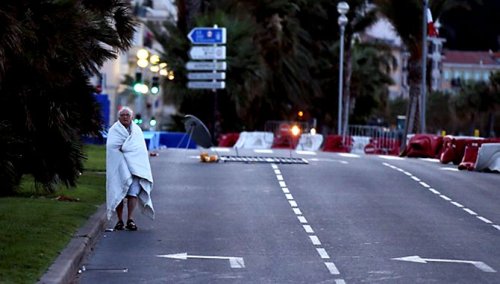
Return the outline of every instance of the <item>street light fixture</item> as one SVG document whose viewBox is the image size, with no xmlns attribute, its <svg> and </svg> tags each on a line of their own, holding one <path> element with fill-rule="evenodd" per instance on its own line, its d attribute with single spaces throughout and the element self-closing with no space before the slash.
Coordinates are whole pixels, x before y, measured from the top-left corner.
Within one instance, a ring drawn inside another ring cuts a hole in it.
<svg viewBox="0 0 500 284">
<path fill-rule="evenodd" d="M 142 68 L 146 68 L 148 66 L 149 62 L 148 63 L 149 52 L 145 49 L 139 49 L 136 54 L 138 59 L 137 61 L 137 65 Z"/>
<path fill-rule="evenodd" d="M 344 37 L 345 27 L 348 23 L 348 19 L 346 15 L 349 10 L 349 5 L 345 2 L 342 1 L 337 4 L 337 10 L 340 15 L 338 19 L 338 24 L 340 28 L 340 54 L 339 58 L 340 62 L 339 63 L 339 80 L 338 103 L 338 122 L 337 133 L 341 136 L 342 130 L 342 108 L 343 86 L 343 73 L 344 41 Z"/>
</svg>

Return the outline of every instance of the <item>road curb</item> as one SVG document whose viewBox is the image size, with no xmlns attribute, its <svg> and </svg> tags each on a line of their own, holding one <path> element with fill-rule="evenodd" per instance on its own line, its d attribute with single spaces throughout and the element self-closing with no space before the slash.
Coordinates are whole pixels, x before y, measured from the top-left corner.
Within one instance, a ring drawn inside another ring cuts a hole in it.
<svg viewBox="0 0 500 284">
<path fill-rule="evenodd" d="M 106 213 L 106 205 L 102 204 L 98 209 L 88 220 L 84 226 L 80 228 L 69 243 L 46 272 L 39 280 L 38 284 L 55 284 L 72 283 L 76 276 L 83 260 L 87 254 L 91 251 L 97 240 L 101 235 L 107 222 Z"/>
</svg>

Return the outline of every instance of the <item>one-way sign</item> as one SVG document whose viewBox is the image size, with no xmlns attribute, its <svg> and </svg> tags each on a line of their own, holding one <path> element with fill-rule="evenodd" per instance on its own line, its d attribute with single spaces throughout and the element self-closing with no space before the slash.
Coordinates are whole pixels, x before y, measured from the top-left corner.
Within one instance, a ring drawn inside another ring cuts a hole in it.
<svg viewBox="0 0 500 284">
<path fill-rule="evenodd" d="M 187 36 L 193 44 L 226 44 L 226 28 L 201 27 L 193 28 Z"/>
</svg>

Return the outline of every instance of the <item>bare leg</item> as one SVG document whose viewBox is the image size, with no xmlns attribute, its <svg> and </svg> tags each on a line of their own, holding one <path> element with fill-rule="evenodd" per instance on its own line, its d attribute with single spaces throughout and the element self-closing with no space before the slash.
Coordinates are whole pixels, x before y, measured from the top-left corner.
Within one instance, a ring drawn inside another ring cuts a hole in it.
<svg viewBox="0 0 500 284">
<path fill-rule="evenodd" d="M 123 199 L 116 208 L 116 211 L 117 217 L 119 221 L 123 221 L 122 217 L 123 211 Z"/>
<path fill-rule="evenodd" d="M 127 196 L 127 202 L 128 216 L 128 220 L 133 220 L 133 214 L 135 209 L 137 205 L 138 200 L 137 197 L 131 196 Z"/>
<path fill-rule="evenodd" d="M 117 224 L 116 224 L 114 229 L 117 230 L 122 230 L 124 229 L 124 225 L 122 217 L 123 209 L 124 206 L 123 201 L 124 203 L 123 199 L 118 205 L 115 210 L 116 210 L 116 213 L 118 220 Z"/>
</svg>

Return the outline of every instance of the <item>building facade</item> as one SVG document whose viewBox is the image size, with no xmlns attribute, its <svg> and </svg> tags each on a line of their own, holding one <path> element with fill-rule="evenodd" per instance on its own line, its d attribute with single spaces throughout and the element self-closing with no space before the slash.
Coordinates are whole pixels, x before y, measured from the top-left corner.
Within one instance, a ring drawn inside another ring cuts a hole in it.
<svg viewBox="0 0 500 284">
<path fill-rule="evenodd" d="M 441 67 L 441 79 L 440 90 L 445 91 L 451 90 L 461 82 L 473 81 L 476 82 L 488 82 L 490 77 L 491 72 L 500 72 L 500 53 L 495 53 L 491 51 L 466 51 L 446 50 L 443 51 L 443 57 Z"/>
</svg>

